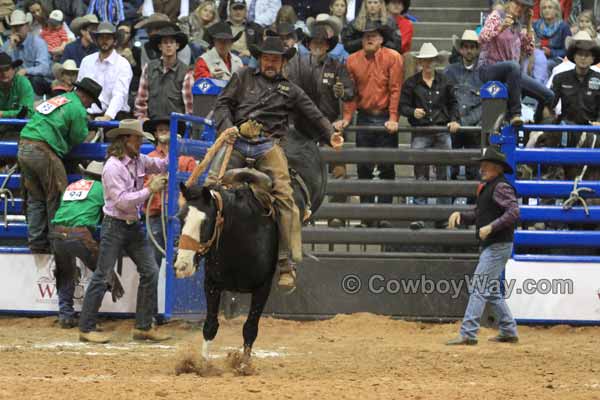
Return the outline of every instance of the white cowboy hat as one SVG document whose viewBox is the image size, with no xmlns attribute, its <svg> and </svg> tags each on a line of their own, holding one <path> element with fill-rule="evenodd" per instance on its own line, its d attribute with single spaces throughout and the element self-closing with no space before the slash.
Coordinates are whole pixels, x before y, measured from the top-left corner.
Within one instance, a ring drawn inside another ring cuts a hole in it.
<svg viewBox="0 0 600 400">
<path fill-rule="evenodd" d="M 578 49 L 586 50 L 590 50 L 593 54 L 594 58 L 594 64 L 600 63 L 600 39 L 592 39 L 587 31 L 579 31 L 574 35 L 566 38 L 565 43 L 567 51 L 566 57 L 571 61 L 574 62 L 574 58 L 575 54 Z"/>
<path fill-rule="evenodd" d="M 83 167 L 82 163 L 78 165 L 79 170 L 83 175 L 87 175 L 92 177 L 93 178 L 100 179 L 102 175 L 104 164 L 103 162 L 96 161 L 92 161 L 86 166 L 88 167 Z"/>
<path fill-rule="evenodd" d="M 425 59 L 438 58 L 440 54 L 433 44 L 429 42 L 425 42 L 427 43 L 423 43 L 418 54 L 414 58 L 421 59 Z"/>
<path fill-rule="evenodd" d="M 310 33 L 313 31 L 313 25 L 326 25 L 331 27 L 334 32 L 334 36 L 338 36 L 341 32 L 343 24 L 341 20 L 338 17 L 323 13 L 321 13 L 314 17 L 309 17 L 306 22 L 307 27 Z"/>
<path fill-rule="evenodd" d="M 7 22 L 11 26 L 18 26 L 22 25 L 29 24 L 32 22 L 33 18 L 31 14 L 29 13 L 25 14 L 22 10 L 16 9 L 11 13 L 10 17 Z"/>
<path fill-rule="evenodd" d="M 452 39 L 453 43 L 453 47 L 458 51 L 461 47 L 463 42 L 467 41 L 472 42 L 478 43 L 478 35 L 476 31 L 472 30 L 465 30 L 463 33 L 461 38 L 460 39 L 457 35 L 453 35 Z"/>
<path fill-rule="evenodd" d="M 63 63 L 62 64 L 58 63 L 55 63 L 52 68 L 53 75 L 58 79 L 59 79 L 63 72 L 67 71 L 74 72 L 78 72 L 79 70 L 74 60 L 68 59 Z"/>
<path fill-rule="evenodd" d="M 120 136 L 125 135 L 125 136 L 134 135 L 144 137 L 150 141 L 154 141 L 154 136 L 151 134 L 143 130 L 142 121 L 135 119 L 125 119 L 119 122 L 119 127 L 111 130 L 107 132 L 106 137 L 110 139 L 114 139 Z"/>
</svg>

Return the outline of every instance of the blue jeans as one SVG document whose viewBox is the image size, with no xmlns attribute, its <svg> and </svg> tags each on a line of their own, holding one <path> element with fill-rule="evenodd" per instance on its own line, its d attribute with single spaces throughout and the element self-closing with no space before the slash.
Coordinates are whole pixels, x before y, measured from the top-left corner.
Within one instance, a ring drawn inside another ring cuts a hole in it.
<svg viewBox="0 0 600 400">
<path fill-rule="evenodd" d="M 483 249 L 480 256 L 478 265 L 475 270 L 473 278 L 474 282 L 460 331 L 461 337 L 472 338 L 476 338 L 480 325 L 480 320 L 485 308 L 486 302 L 490 304 L 499 321 L 499 327 L 501 335 L 512 336 L 517 336 L 517 330 L 516 323 L 500 290 L 500 280 L 506 264 L 512 253 L 513 243 L 495 243 Z"/>
<path fill-rule="evenodd" d="M 109 285 L 112 270 L 122 250 L 129 256 L 136 265 L 140 278 L 137 295 L 135 328 L 145 330 L 151 329 L 154 306 L 156 302 L 158 278 L 158 269 L 151 246 L 146 237 L 141 223 L 128 224 L 124 221 L 105 215 L 102 226 L 100 247 L 97 266 L 85 294 L 84 301 L 80 317 L 80 330 L 85 333 L 95 329 L 97 314 Z"/>
<path fill-rule="evenodd" d="M 542 84 L 531 77 L 522 73 L 518 64 L 512 61 L 506 61 L 491 65 L 487 65 L 480 67 L 480 77 L 483 82 L 496 80 L 507 84 L 509 97 L 508 102 L 508 107 L 509 115 L 513 116 L 517 114 L 521 114 L 521 94 L 532 97 L 537 100 L 540 105 L 551 105 L 554 98 L 554 93 Z"/>
<path fill-rule="evenodd" d="M 452 149 L 452 142 L 451 135 L 446 132 L 439 132 L 441 133 L 429 134 L 430 133 L 422 134 L 413 133 L 411 143 L 411 149 L 426 149 L 430 148 L 439 149 Z M 414 165 L 414 175 L 417 180 L 429 180 L 429 165 Z M 436 168 L 436 176 L 437 180 L 448 180 L 448 166 L 437 165 Z M 423 205 L 427 204 L 427 199 L 423 197 L 416 197 L 414 200 L 414 204 Z M 451 198 L 437 198 L 437 204 L 451 204 Z"/>
<path fill-rule="evenodd" d="M 398 135 L 386 132 L 362 132 L 358 131 L 356 134 L 356 147 L 385 148 L 398 148 Z M 357 173 L 359 179 L 373 179 L 373 172 L 376 164 L 379 171 L 379 179 L 386 180 L 395 180 L 395 167 L 393 163 L 362 163 L 357 165 Z M 370 126 L 377 126 L 382 127 L 389 119 L 388 115 L 374 116 L 359 112 L 357 120 L 357 125 Z M 384 196 L 378 196 L 378 203 L 392 203 L 394 196 L 386 195 Z M 360 196 L 361 203 L 374 203 L 374 196 Z"/>
</svg>

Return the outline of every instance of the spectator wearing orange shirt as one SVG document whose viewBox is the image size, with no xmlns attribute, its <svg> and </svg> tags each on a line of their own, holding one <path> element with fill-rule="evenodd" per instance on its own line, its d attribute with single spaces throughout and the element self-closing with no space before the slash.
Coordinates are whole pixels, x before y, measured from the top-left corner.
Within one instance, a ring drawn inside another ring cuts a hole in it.
<svg viewBox="0 0 600 400">
<path fill-rule="evenodd" d="M 64 17 L 62 11 L 58 10 L 54 10 L 50 13 L 47 25 L 42 28 L 40 35 L 47 44 L 48 49 L 54 61 L 59 60 L 69 40 L 68 36 L 63 24 Z"/>
<path fill-rule="evenodd" d="M 369 21 L 365 27 L 362 40 L 362 50 L 350 55 L 347 62 L 347 68 L 350 75 L 355 84 L 356 94 L 353 100 L 344 104 L 344 119 L 336 123 L 336 129 L 340 130 L 348 126 L 352 118 L 354 111 L 358 110 L 358 125 L 365 126 L 385 126 L 386 132 L 370 132 L 358 131 L 356 135 L 356 147 L 377 147 L 396 148 L 398 144 L 398 109 L 403 78 L 403 58 L 397 51 L 383 47 L 383 43 L 389 39 L 390 32 L 388 27 L 377 22 Z M 378 164 L 379 179 L 395 180 L 394 164 Z M 357 165 L 359 179 L 373 179 L 374 163 Z M 378 196 L 378 203 L 392 203 L 392 196 Z M 361 203 L 374 203 L 374 196 L 361 196 Z M 379 227 L 389 226 L 389 222 L 380 220 Z"/>
<path fill-rule="evenodd" d="M 241 30 L 234 38 L 231 27 L 227 22 L 219 22 L 209 27 L 207 31 L 211 49 L 198 58 L 195 65 L 194 72 L 194 79 L 207 78 L 212 78 L 222 80 L 229 81 L 234 73 L 240 70 L 244 66 L 241 58 L 231 52 L 232 45 L 235 41 L 239 40 L 243 33 Z"/>
</svg>

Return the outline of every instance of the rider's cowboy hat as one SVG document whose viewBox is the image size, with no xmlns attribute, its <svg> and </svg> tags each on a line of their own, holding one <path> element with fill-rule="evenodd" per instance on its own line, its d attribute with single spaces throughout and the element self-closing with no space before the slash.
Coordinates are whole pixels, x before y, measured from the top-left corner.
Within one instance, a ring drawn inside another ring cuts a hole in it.
<svg viewBox="0 0 600 400">
<path fill-rule="evenodd" d="M 210 26 L 207 30 L 207 38 L 211 46 L 213 44 L 215 39 L 224 40 L 230 40 L 235 43 L 243 35 L 244 31 L 240 31 L 237 35 L 233 35 L 231 27 L 227 22 L 221 21 Z"/>
<path fill-rule="evenodd" d="M 188 43 L 188 37 L 180 29 L 177 25 L 170 23 L 168 25 L 162 28 L 156 33 L 150 36 L 150 45 L 155 51 L 160 51 L 158 47 L 161 42 L 162 38 L 172 37 L 179 45 L 178 52 L 184 49 Z"/>
<path fill-rule="evenodd" d="M 169 17 L 165 14 L 159 13 L 155 13 L 150 16 L 146 18 L 135 24 L 134 29 L 145 29 L 146 31 L 154 29 L 160 29 L 171 24 Z"/>
<path fill-rule="evenodd" d="M 150 141 L 154 141 L 154 136 L 151 134 L 144 131 L 142 125 L 141 121 L 136 119 L 125 119 L 119 122 L 119 128 L 115 128 L 107 132 L 106 136 L 110 139 L 114 139 L 120 136 L 128 136 L 133 135 L 143 137 Z"/>
<path fill-rule="evenodd" d="M 0 69 L 15 68 L 17 68 L 23 64 L 23 60 L 17 60 L 13 61 L 11 57 L 6 53 L 4 52 L 0 52 Z"/>
<path fill-rule="evenodd" d="M 74 60 L 68 59 L 63 63 L 55 63 L 52 68 L 52 71 L 55 78 L 60 79 L 61 75 L 66 71 L 69 72 L 78 72 L 79 70 Z"/>
<path fill-rule="evenodd" d="M 73 84 L 77 89 L 82 91 L 89 95 L 99 107 L 102 107 L 99 97 L 102 91 L 102 86 L 98 83 L 92 79 L 85 76 L 83 79 Z"/>
<path fill-rule="evenodd" d="M 116 28 L 114 25 L 108 22 L 103 22 L 98 25 L 98 27 L 97 31 L 93 32 L 92 31 L 92 36 L 96 41 L 98 37 L 100 35 L 111 35 L 115 37 L 116 39 L 116 32 L 117 34 Z"/>
<path fill-rule="evenodd" d="M 82 175 L 91 177 L 93 179 L 100 180 L 102 176 L 103 166 L 104 168 L 104 162 L 92 161 L 85 167 L 81 164 L 77 165 Z"/>
<path fill-rule="evenodd" d="M 513 169 L 510 164 L 506 161 L 506 157 L 504 154 L 494 147 L 490 146 L 482 149 L 482 153 L 480 157 L 474 159 L 474 161 L 487 161 L 495 163 L 500 165 L 504 167 L 504 172 L 508 174 L 513 174 Z"/>
<path fill-rule="evenodd" d="M 476 31 L 472 30 L 465 30 L 460 38 L 456 35 L 453 35 L 452 39 L 453 43 L 453 47 L 458 51 L 461 49 L 463 42 L 473 42 L 477 44 L 479 44 L 478 39 L 478 35 Z"/>
<path fill-rule="evenodd" d="M 332 51 L 337 45 L 339 40 L 337 34 L 329 38 L 325 26 L 321 25 L 314 25 L 310 32 L 310 36 L 307 36 L 304 41 L 304 46 L 309 47 L 311 40 L 322 40 L 328 43 L 329 48 L 328 48 L 327 52 Z"/>
<path fill-rule="evenodd" d="M 334 32 L 334 36 L 338 36 L 341 32 L 343 27 L 343 23 L 338 17 L 323 13 L 318 15 L 315 17 L 309 17 L 306 22 L 308 30 L 312 33 L 314 27 L 320 25 L 325 25 L 330 27 Z"/>
<path fill-rule="evenodd" d="M 30 13 L 24 14 L 26 13 L 21 10 L 17 9 L 11 13 L 10 18 L 7 19 L 8 25 L 13 26 L 18 26 L 22 25 L 29 24 L 32 22 L 33 18 L 31 14 Z"/>
<path fill-rule="evenodd" d="M 71 31 L 77 36 L 81 36 L 81 30 L 86 28 L 91 25 L 98 25 L 100 22 L 95 14 L 88 14 L 81 17 L 76 18 L 71 22 L 70 27 Z"/>
<path fill-rule="evenodd" d="M 267 36 L 260 45 L 252 45 L 250 50 L 253 56 L 258 59 L 263 54 L 278 55 L 282 55 L 284 58 L 289 60 L 291 58 L 296 54 L 296 49 L 293 47 L 286 50 L 284 46 L 283 42 L 279 37 L 271 36 Z"/>
<path fill-rule="evenodd" d="M 572 62 L 575 62 L 574 59 L 577 50 L 588 50 L 592 52 L 594 59 L 593 64 L 598 64 L 600 61 L 600 39 L 592 39 L 587 31 L 579 31 L 573 36 L 567 37 L 566 42 L 565 40 L 567 51 L 566 57 Z"/>
<path fill-rule="evenodd" d="M 385 0 L 385 3 L 388 4 L 392 1 L 397 1 L 403 3 L 403 9 L 402 14 L 406 14 L 407 13 L 409 9 L 411 4 L 411 0 Z"/>
</svg>

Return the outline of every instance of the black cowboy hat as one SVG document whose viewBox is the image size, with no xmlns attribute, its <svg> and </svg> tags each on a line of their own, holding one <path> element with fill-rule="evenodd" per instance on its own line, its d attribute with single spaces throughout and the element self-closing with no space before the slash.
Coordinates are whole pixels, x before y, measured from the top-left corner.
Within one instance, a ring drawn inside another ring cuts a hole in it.
<svg viewBox="0 0 600 400">
<path fill-rule="evenodd" d="M 188 38 L 186 34 L 182 32 L 178 26 L 172 23 L 162 28 L 155 34 L 150 37 L 150 45 L 155 51 L 160 52 L 158 46 L 163 38 L 172 37 L 176 40 L 179 45 L 178 51 L 183 50 L 188 43 Z"/>
<path fill-rule="evenodd" d="M 403 3 L 403 10 L 402 14 L 406 14 L 409 9 L 411 4 L 411 0 L 395 0 L 393 1 L 398 1 L 402 3 Z M 393 0 L 385 0 L 385 3 L 388 4 Z"/>
<path fill-rule="evenodd" d="M 206 37 L 208 40 L 210 45 L 212 45 L 215 39 L 226 40 L 230 40 L 234 42 L 240 39 L 244 32 L 243 30 L 239 32 L 236 36 L 233 36 L 231 26 L 226 22 L 222 21 L 212 25 L 207 29 L 207 33 Z"/>
<path fill-rule="evenodd" d="M 568 60 L 574 63 L 575 61 L 575 55 L 578 50 L 588 50 L 592 52 L 594 60 L 593 65 L 600 63 L 600 40 L 591 38 L 588 32 L 584 31 L 578 31 L 574 36 L 567 37 L 566 42 L 566 48 L 567 50 L 566 55 Z"/>
<path fill-rule="evenodd" d="M 286 36 L 294 34 L 300 42 L 304 38 L 304 34 L 300 28 L 295 28 L 292 24 L 285 22 L 276 25 L 274 29 L 267 29 L 265 32 L 266 36 Z"/>
<path fill-rule="evenodd" d="M 391 29 L 388 25 L 383 24 L 379 21 L 374 21 L 368 20 L 365 25 L 365 27 L 362 31 L 363 35 L 370 32 L 378 32 L 383 38 L 385 42 L 390 40 L 392 34 Z"/>
<path fill-rule="evenodd" d="M 13 61 L 11 57 L 6 53 L 4 52 L 0 52 L 0 69 L 3 69 L 9 67 L 13 68 L 17 68 L 23 64 L 23 60 L 17 60 Z"/>
<path fill-rule="evenodd" d="M 509 174 L 513 174 L 513 169 L 510 164 L 506 161 L 506 156 L 500 151 L 496 148 L 492 146 L 482 149 L 482 155 L 479 157 L 474 159 L 474 161 L 487 161 L 495 163 L 503 166 L 505 173 Z"/>
<path fill-rule="evenodd" d="M 102 107 L 99 97 L 102 91 L 102 86 L 92 79 L 85 76 L 83 79 L 73 84 L 76 88 L 84 92 L 90 96 L 99 107 Z"/>
<path fill-rule="evenodd" d="M 291 48 L 286 50 L 284 47 L 283 42 L 279 37 L 273 36 L 267 36 L 260 45 L 252 45 L 250 49 L 253 56 L 258 59 L 262 53 L 263 54 L 282 55 L 284 58 L 289 60 L 291 58 L 296 54 L 296 48 Z"/>
<path fill-rule="evenodd" d="M 154 119 L 148 120 L 143 123 L 143 130 L 156 135 L 156 130 L 159 124 L 166 124 L 170 126 L 170 116 L 164 115 L 166 116 L 160 116 Z M 178 128 L 177 130 L 179 134 L 182 134 L 185 129 L 185 121 L 181 120 L 178 120 Z"/>
<path fill-rule="evenodd" d="M 336 46 L 338 44 L 339 40 L 337 35 L 333 35 L 332 37 L 328 37 L 327 30 L 324 25 L 315 25 L 311 31 L 309 36 L 304 39 L 304 43 L 305 47 L 309 48 L 310 42 L 314 39 L 319 40 L 323 40 L 328 42 L 329 47 L 327 51 L 328 52 L 332 51 Z"/>
</svg>

